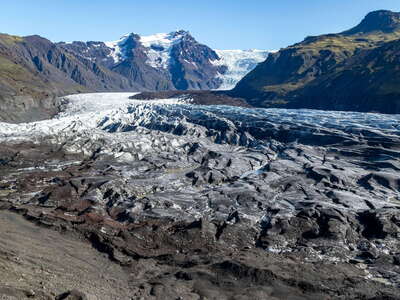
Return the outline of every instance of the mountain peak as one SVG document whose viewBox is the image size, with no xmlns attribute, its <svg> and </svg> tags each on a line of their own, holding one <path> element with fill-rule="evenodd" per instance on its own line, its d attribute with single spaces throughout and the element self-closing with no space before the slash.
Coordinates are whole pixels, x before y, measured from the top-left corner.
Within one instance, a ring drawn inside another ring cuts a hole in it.
<svg viewBox="0 0 400 300">
<path fill-rule="evenodd" d="M 175 31 L 168 33 L 159 33 L 151 35 L 145 36 L 140 36 L 140 42 L 146 47 L 153 47 L 166 49 L 186 38 L 191 37 L 189 31 L 180 30 L 179 31 Z"/>
<path fill-rule="evenodd" d="M 360 24 L 353 28 L 349 30 L 342 33 L 347 35 L 360 34 L 364 34 L 379 31 L 386 33 L 390 33 L 400 29 L 400 13 L 387 10 L 379 10 L 371 12 L 362 20 Z"/>
<path fill-rule="evenodd" d="M 189 31 L 181 30 L 176 30 L 178 31 L 174 31 L 167 33 L 159 33 L 151 35 L 145 36 L 140 36 L 140 39 L 142 43 L 157 43 L 155 44 L 161 43 L 165 44 L 166 43 L 175 43 L 185 38 L 191 37 Z"/>
<path fill-rule="evenodd" d="M 190 35 L 190 32 L 185 30 L 180 29 L 175 31 L 174 31 L 170 33 L 171 35 L 176 36 L 186 36 Z"/>
</svg>

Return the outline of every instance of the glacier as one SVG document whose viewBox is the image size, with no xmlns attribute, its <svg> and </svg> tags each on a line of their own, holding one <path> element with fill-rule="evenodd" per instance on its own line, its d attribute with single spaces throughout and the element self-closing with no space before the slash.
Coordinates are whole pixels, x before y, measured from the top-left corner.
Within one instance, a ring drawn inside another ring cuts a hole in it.
<svg viewBox="0 0 400 300">
<path fill-rule="evenodd" d="M 349 268 L 356 264 L 366 264 L 364 279 L 371 283 L 393 269 L 391 263 L 400 246 L 398 236 L 400 232 L 400 115 L 329 111 L 248 108 L 219 105 L 194 105 L 187 96 L 170 99 L 140 100 L 130 99 L 136 93 L 91 93 L 62 97 L 61 111 L 54 119 L 22 124 L 0 123 L 0 200 L 9 203 L 15 210 L 24 211 L 30 219 L 49 224 L 66 221 L 90 236 L 95 231 L 101 241 L 112 247 L 115 260 L 124 262 L 128 253 L 139 253 L 144 257 L 169 257 L 190 254 L 190 259 L 198 256 L 199 251 L 217 251 L 226 260 L 232 253 L 257 257 L 256 264 L 265 256 L 280 255 L 278 259 L 298 260 L 297 265 L 315 267 L 316 263 L 332 268 Z M 400 274 L 392 271 L 384 284 L 394 287 L 400 283 Z M 260 250 L 256 256 L 251 253 Z"/>
<path fill-rule="evenodd" d="M 260 63 L 266 60 L 269 54 L 274 51 L 261 50 L 253 49 L 251 50 L 215 50 L 220 59 L 212 62 L 217 65 L 227 66 L 227 72 L 223 74 L 219 74 L 219 78 L 221 78 L 223 82 L 221 86 L 217 89 L 222 90 L 229 90 L 235 87 L 236 84 L 246 75 L 251 71 Z"/>
<path fill-rule="evenodd" d="M 50 130 L 54 134 L 71 123 L 77 122 L 81 124 L 82 129 L 102 128 L 99 124 L 105 124 L 103 119 L 108 119 L 123 126 L 131 125 L 149 127 L 157 126 L 157 120 L 176 125 L 182 122 L 190 122 L 193 126 L 200 125 L 208 129 L 223 130 L 219 127 L 226 123 L 226 128 L 238 132 L 245 132 L 252 128 L 263 130 L 270 127 L 274 129 L 285 126 L 294 128 L 308 134 L 325 131 L 332 135 L 336 134 L 350 138 L 354 135 L 370 135 L 396 137 L 400 135 L 400 115 L 387 115 L 383 114 L 333 111 L 323 111 L 304 109 L 274 109 L 248 108 L 218 105 L 199 106 L 190 104 L 191 100 L 185 95 L 180 98 L 148 100 L 129 99 L 138 93 L 120 92 L 122 93 L 99 93 L 79 94 L 63 97 L 62 111 L 53 119 L 36 122 L 18 124 L 0 123 L 0 135 L 1 139 L 32 136 L 33 131 L 43 135 L 50 134 Z M 257 135 L 251 139 L 261 141 L 268 138 Z M 219 125 L 214 128 L 214 122 Z M 296 138 L 301 139 L 302 135 Z"/>
</svg>

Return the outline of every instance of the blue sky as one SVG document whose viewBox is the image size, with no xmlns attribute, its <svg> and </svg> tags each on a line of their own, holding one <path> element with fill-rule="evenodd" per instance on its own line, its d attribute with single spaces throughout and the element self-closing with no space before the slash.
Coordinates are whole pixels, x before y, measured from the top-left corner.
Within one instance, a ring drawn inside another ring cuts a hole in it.
<svg viewBox="0 0 400 300">
<path fill-rule="evenodd" d="M 3 1 L 0 13 L 0 32 L 19 35 L 39 34 L 54 41 L 91 40 L 116 40 L 122 35 L 129 32 L 148 34 L 184 29 L 189 30 L 196 39 L 216 49 L 247 49 L 251 48 L 268 49 L 278 49 L 300 41 L 306 36 L 343 31 L 355 25 L 370 11 L 380 9 L 400 10 L 400 0 L 212 0 L 139 0 L 9 0 Z"/>
</svg>

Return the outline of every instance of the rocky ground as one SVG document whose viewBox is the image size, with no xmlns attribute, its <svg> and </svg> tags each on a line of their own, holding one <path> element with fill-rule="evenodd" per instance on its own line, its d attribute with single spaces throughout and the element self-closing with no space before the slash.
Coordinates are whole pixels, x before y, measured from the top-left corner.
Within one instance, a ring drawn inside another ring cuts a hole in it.
<svg viewBox="0 0 400 300">
<path fill-rule="evenodd" d="M 0 215 L 1 232 L 0 261 L 1 276 L 0 299 L 23 299 L 27 298 L 40 299 L 53 299 L 71 290 L 84 291 L 89 299 L 129 299 L 129 274 L 120 266 L 110 261 L 107 256 L 102 255 L 87 242 L 74 235 L 72 231 L 61 233 L 48 228 L 42 223 L 40 227 L 15 213 L 5 210 L 3 205 Z"/>
<path fill-rule="evenodd" d="M 226 91 L 196 91 L 168 91 L 148 92 L 144 92 L 131 96 L 131 99 L 144 100 L 167 99 L 174 99 L 179 97 L 187 100 L 190 104 L 203 105 L 226 105 L 244 107 L 252 107 L 245 100 L 240 98 L 236 98 L 228 96 Z"/>
<path fill-rule="evenodd" d="M 0 220 L 1 226 L 0 267 L 8 271 L 0 274 L 1 289 L 7 297 L 86 299 L 399 299 L 400 277 L 400 161 L 400 138 L 399 117 L 375 114 L 253 109 L 227 106 L 195 106 L 180 98 L 154 101 L 133 100 L 123 94 L 68 97 L 64 105 L 64 112 L 53 120 L 17 125 L 0 123 Z M 75 289 L 75 298 L 59 295 Z"/>
</svg>

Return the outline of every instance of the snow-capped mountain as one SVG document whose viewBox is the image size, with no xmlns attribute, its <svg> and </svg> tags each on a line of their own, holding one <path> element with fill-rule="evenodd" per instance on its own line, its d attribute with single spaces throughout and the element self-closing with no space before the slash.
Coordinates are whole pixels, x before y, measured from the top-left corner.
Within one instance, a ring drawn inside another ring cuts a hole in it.
<svg viewBox="0 0 400 300">
<path fill-rule="evenodd" d="M 142 36 L 132 33 L 125 35 L 118 40 L 109 42 L 84 42 L 58 43 L 61 47 L 84 59 L 106 67 L 110 70 L 124 76 L 135 85 L 139 84 L 145 90 L 169 90 L 173 89 L 182 90 L 192 89 L 196 90 L 219 89 L 230 89 L 259 63 L 265 60 L 269 52 L 262 50 L 214 50 L 209 47 L 198 42 L 186 31 L 180 30 L 169 33 L 162 33 L 146 36 Z"/>
<path fill-rule="evenodd" d="M 148 36 L 138 36 L 138 39 L 142 46 L 146 48 L 145 52 L 148 58 L 146 63 L 155 68 L 167 69 L 169 65 L 170 61 L 170 55 L 172 48 L 175 44 L 178 44 L 187 33 L 183 31 L 177 31 L 179 32 L 165 33 L 161 33 Z M 131 34 L 127 34 L 117 41 L 105 42 L 105 45 L 112 50 L 110 54 L 116 64 L 128 58 L 127 51 L 130 51 L 125 46 Z"/>
</svg>

